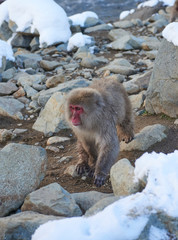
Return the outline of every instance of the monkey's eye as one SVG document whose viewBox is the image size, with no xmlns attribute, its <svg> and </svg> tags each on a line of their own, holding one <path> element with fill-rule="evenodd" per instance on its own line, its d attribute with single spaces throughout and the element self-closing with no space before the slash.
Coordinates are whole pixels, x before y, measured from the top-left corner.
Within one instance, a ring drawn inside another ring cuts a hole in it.
<svg viewBox="0 0 178 240">
<path fill-rule="evenodd" d="M 81 109 L 81 107 L 76 107 L 75 109 L 76 111 L 80 111 Z"/>
<path fill-rule="evenodd" d="M 70 110 L 74 110 L 74 107 L 70 105 Z"/>
</svg>

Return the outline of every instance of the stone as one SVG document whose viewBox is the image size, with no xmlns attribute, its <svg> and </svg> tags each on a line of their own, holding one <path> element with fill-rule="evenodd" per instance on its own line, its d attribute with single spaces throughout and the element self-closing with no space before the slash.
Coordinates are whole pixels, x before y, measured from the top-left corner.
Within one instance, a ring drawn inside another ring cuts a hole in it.
<svg viewBox="0 0 178 240">
<path fill-rule="evenodd" d="M 136 183 L 134 181 L 134 168 L 130 163 L 128 159 L 125 158 L 120 160 L 111 167 L 110 174 L 111 183 L 114 195 L 117 196 L 127 196 L 137 192 L 140 190 L 140 186 Z"/>
<path fill-rule="evenodd" d="M 62 143 L 66 141 L 69 141 L 71 139 L 67 137 L 63 137 L 53 136 L 54 137 L 50 137 L 47 141 L 47 145 L 51 145 L 57 143 Z"/>
<path fill-rule="evenodd" d="M 7 70 L 2 72 L 2 80 L 5 82 L 11 79 L 15 76 L 16 70 L 15 68 L 11 68 Z"/>
<path fill-rule="evenodd" d="M 12 32 L 9 28 L 8 25 L 9 24 L 5 21 L 4 20 L 0 26 L 0 39 L 6 41 L 12 36 Z"/>
<path fill-rule="evenodd" d="M 66 93 L 75 88 L 80 87 L 85 87 L 89 85 L 90 83 L 90 81 L 84 80 L 86 79 L 79 77 L 81 78 L 69 81 L 62 83 L 57 86 L 53 88 L 51 88 L 45 91 L 40 92 L 38 96 L 35 97 L 37 98 L 33 100 L 38 100 L 38 103 L 39 105 L 44 107 L 47 102 L 49 99 L 53 94 L 53 93 L 60 92 Z"/>
<path fill-rule="evenodd" d="M 0 227 L 1 225 L 0 232 L 0 239 L 4 239 L 11 240 L 9 239 L 17 240 L 21 239 L 22 240 L 31 240 L 31 237 L 35 231 L 40 225 L 45 223 L 49 221 L 62 219 L 63 217 L 54 216 L 41 214 L 30 211 L 25 211 L 27 212 L 22 212 L 15 214 L 11 215 L 7 217 L 0 218 Z"/>
<path fill-rule="evenodd" d="M 69 166 L 65 169 L 64 174 L 74 177 L 78 177 L 79 176 L 76 170 L 76 165 L 71 165 Z"/>
<path fill-rule="evenodd" d="M 26 91 L 26 94 L 28 98 L 32 98 L 34 96 L 39 92 L 37 91 L 32 87 L 26 84 L 23 86 L 25 93 Z"/>
<path fill-rule="evenodd" d="M 34 124 L 32 128 L 36 130 L 44 133 L 45 135 L 50 133 L 55 133 L 59 132 L 59 130 L 68 128 L 67 127 L 67 126 L 64 119 L 64 107 L 63 107 L 65 100 L 65 96 L 63 93 L 59 92 L 57 92 L 52 95 L 46 104 L 44 109 L 41 111 L 39 116 Z"/>
<path fill-rule="evenodd" d="M 110 24 L 102 24 L 92 27 L 86 28 L 84 31 L 84 33 L 90 33 L 98 31 L 103 31 L 110 30 L 114 27 Z"/>
<path fill-rule="evenodd" d="M 53 152 L 58 153 L 60 151 L 58 147 L 50 146 L 46 146 L 46 148 L 44 149 L 49 150 Z"/>
<path fill-rule="evenodd" d="M 112 41 L 114 41 L 123 37 L 123 36 L 127 36 L 131 35 L 131 33 L 123 29 L 112 29 L 108 34 L 108 38 Z"/>
<path fill-rule="evenodd" d="M 0 152 L 0 183 L 1 181 L 0 190 L 1 193 L 0 198 L 0 216 L 4 216 L 12 211 L 16 210 L 20 207 L 24 200 L 25 196 L 36 189 L 39 185 L 44 176 L 46 168 L 47 161 L 47 157 L 46 152 L 43 148 L 27 145 L 12 143 L 5 146 Z"/>
<path fill-rule="evenodd" d="M 92 55 L 89 57 L 82 58 L 82 60 L 80 64 L 82 66 L 88 68 L 94 68 L 99 66 L 99 65 L 108 63 L 108 60 L 106 58 L 102 57 L 97 57 L 93 55 Z"/>
<path fill-rule="evenodd" d="M 150 51 L 146 51 L 145 53 L 148 58 L 152 60 L 155 60 L 156 56 L 157 56 L 158 50 L 152 50 Z"/>
<path fill-rule="evenodd" d="M 20 88 L 15 92 L 13 94 L 14 99 L 15 98 L 19 98 L 25 96 L 25 92 L 23 88 L 22 87 L 18 87 Z"/>
<path fill-rule="evenodd" d="M 166 138 L 166 134 L 165 133 L 166 127 L 160 124 L 153 124 L 155 125 L 150 125 L 143 128 L 139 133 L 135 134 L 134 138 L 131 142 L 127 144 L 122 141 L 120 144 L 120 151 L 128 151 L 137 150 L 144 151 L 154 144 L 160 142 L 165 138 Z"/>
<path fill-rule="evenodd" d="M 8 82 L 6 83 L 0 83 L 0 96 L 9 95 L 18 90 L 17 85 L 12 82 Z"/>
<path fill-rule="evenodd" d="M 39 37 L 35 36 L 30 43 L 31 51 L 32 52 L 33 52 L 39 49 L 39 45 L 40 45 L 39 41 Z"/>
<path fill-rule="evenodd" d="M 9 18 L 8 26 L 10 30 L 14 33 L 15 33 L 18 27 L 16 23 L 10 19 Z"/>
<path fill-rule="evenodd" d="M 178 60 L 178 48 L 171 43 L 166 40 L 163 40 L 157 55 L 154 66 L 153 71 L 148 88 L 146 96 L 145 109 L 150 113 L 163 113 L 171 117 L 177 118 L 178 114 Z"/>
<path fill-rule="evenodd" d="M 95 191 L 88 191 L 90 192 L 73 193 L 71 195 L 75 200 L 77 204 L 78 204 L 80 208 L 84 213 L 93 206 L 99 201 L 102 199 L 107 198 L 113 196 L 112 192 L 111 194 L 103 193 Z"/>
<path fill-rule="evenodd" d="M 75 216 L 79 216 L 83 215 L 79 207 L 69 193 L 57 183 L 52 183 L 35 191 L 29 194 L 25 199 L 24 203 L 21 208 L 22 211 L 32 211 L 37 212 L 42 214 L 60 216 L 71 217 Z"/>
<path fill-rule="evenodd" d="M 13 39 L 12 39 L 11 43 L 12 47 L 19 47 L 28 48 L 30 45 L 30 43 L 33 37 L 32 36 L 22 35 L 21 33 L 17 33 Z"/>
<path fill-rule="evenodd" d="M 4 72 L 6 68 L 6 63 L 7 65 L 6 61 L 7 63 L 6 58 L 5 56 L 2 56 L 2 60 L 0 60 L 1 61 L 0 64 L 0 73 L 3 73 Z"/>
<path fill-rule="evenodd" d="M 90 208 L 86 211 L 85 216 L 86 217 L 92 216 L 103 210 L 105 209 L 103 208 L 105 208 L 111 204 L 117 201 L 118 199 L 119 201 L 119 197 L 117 196 L 109 196 L 100 200 Z"/>
<path fill-rule="evenodd" d="M 40 66 L 45 70 L 47 71 L 51 71 L 55 69 L 56 67 L 60 66 L 60 62 L 54 61 L 41 60 L 40 62 Z"/>
<path fill-rule="evenodd" d="M 134 23 L 132 21 L 126 20 L 121 20 L 123 21 L 118 21 L 113 23 L 114 27 L 119 28 L 129 28 L 134 26 Z"/>
<path fill-rule="evenodd" d="M 161 42 L 160 40 L 159 40 L 155 37 L 149 37 L 145 36 L 147 37 L 142 37 L 144 41 L 143 42 L 141 46 L 143 50 L 144 49 L 146 51 L 154 50 L 158 50 L 160 46 Z"/>
<path fill-rule="evenodd" d="M 135 70 L 133 65 L 129 63 L 126 59 L 116 59 L 112 61 L 109 64 L 104 67 L 101 68 L 96 72 L 100 73 L 104 71 L 108 70 L 113 73 L 124 75 L 129 75 L 134 74 L 138 71 L 136 70 Z"/>
<path fill-rule="evenodd" d="M 133 80 L 129 80 L 131 81 L 124 82 L 123 85 L 126 90 L 128 94 L 133 94 L 138 93 L 140 89 L 138 85 L 134 83 L 136 82 Z"/>
<path fill-rule="evenodd" d="M 140 93 L 129 96 L 130 102 L 131 100 L 132 108 L 136 110 L 140 108 L 143 104 L 144 103 L 146 91 L 141 91 Z"/>
<path fill-rule="evenodd" d="M 131 35 L 126 35 L 122 36 L 113 42 L 112 42 L 106 46 L 109 48 L 111 48 L 115 50 L 128 50 L 139 49 L 141 48 L 144 41 L 142 38 L 134 37 L 136 36 L 129 34 Z"/>
<path fill-rule="evenodd" d="M 17 83 L 19 86 L 23 86 L 23 87 L 27 85 L 32 86 L 34 84 L 39 84 L 43 82 L 45 80 L 46 76 L 42 74 L 38 74 L 40 73 L 32 75 L 31 75 L 25 72 L 20 72 L 22 73 L 18 73 L 15 78 L 16 81 L 17 79 Z"/>
<path fill-rule="evenodd" d="M 17 100 L 11 97 L 0 97 L 0 115 L 5 116 L 7 116 L 17 120 L 18 119 L 22 120 L 23 118 L 23 116 L 21 112 L 20 111 L 24 108 L 24 104 Z"/>
<path fill-rule="evenodd" d="M 42 59 L 42 57 L 38 54 L 34 54 L 26 52 L 17 51 L 15 54 L 16 60 L 20 62 L 21 62 L 22 66 L 23 64 L 25 68 L 29 68 L 36 69 L 39 67 L 39 63 Z"/>
<path fill-rule="evenodd" d="M 16 136 L 15 133 L 14 134 L 11 128 L 10 130 L 4 129 L 0 129 L 0 142 L 6 142 L 7 140 L 11 140 L 12 139 Z"/>
</svg>

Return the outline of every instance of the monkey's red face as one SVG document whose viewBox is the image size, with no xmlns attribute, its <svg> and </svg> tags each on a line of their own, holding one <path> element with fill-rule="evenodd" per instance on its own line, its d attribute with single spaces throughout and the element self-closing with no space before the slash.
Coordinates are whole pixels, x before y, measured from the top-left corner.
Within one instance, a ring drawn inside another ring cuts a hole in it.
<svg viewBox="0 0 178 240">
<path fill-rule="evenodd" d="M 70 110 L 72 114 L 71 119 L 71 121 L 74 126 L 78 126 L 82 124 L 81 119 L 81 117 L 80 117 L 83 112 L 84 114 L 84 110 L 83 107 L 82 107 L 79 105 L 74 105 L 70 104 Z"/>
</svg>

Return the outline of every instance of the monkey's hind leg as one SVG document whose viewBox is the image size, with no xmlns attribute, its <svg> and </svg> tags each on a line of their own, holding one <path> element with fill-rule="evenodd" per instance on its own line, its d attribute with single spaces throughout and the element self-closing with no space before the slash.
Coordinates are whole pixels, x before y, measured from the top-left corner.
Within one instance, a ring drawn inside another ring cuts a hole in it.
<svg viewBox="0 0 178 240">
<path fill-rule="evenodd" d="M 76 170 L 79 175 L 81 175 L 85 173 L 90 171 L 90 168 L 88 164 L 89 155 L 88 154 L 85 150 L 80 142 L 78 140 L 77 145 L 77 146 L 79 157 L 79 161 L 78 161 L 76 166 Z"/>
<path fill-rule="evenodd" d="M 132 118 L 131 120 L 129 119 L 125 119 L 122 123 L 117 125 L 117 131 L 119 138 L 120 141 L 126 141 L 124 142 L 128 143 L 133 140 L 134 136 L 134 126 Z"/>
</svg>

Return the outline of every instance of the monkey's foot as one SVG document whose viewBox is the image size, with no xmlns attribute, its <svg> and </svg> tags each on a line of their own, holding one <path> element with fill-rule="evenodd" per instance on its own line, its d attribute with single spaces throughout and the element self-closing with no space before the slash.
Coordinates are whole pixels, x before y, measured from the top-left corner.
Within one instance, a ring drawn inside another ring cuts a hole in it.
<svg viewBox="0 0 178 240">
<path fill-rule="evenodd" d="M 94 178 L 94 183 L 96 186 L 97 187 L 102 187 L 100 186 L 104 185 L 106 179 L 107 178 L 102 176 L 96 175 Z"/>
<path fill-rule="evenodd" d="M 88 173 L 88 177 L 93 178 L 95 169 L 94 168 L 90 168 L 89 172 Z"/>
<path fill-rule="evenodd" d="M 76 170 L 79 176 L 80 175 L 81 175 L 90 171 L 90 169 L 87 163 L 79 163 L 78 165 L 77 163 Z"/>
</svg>

